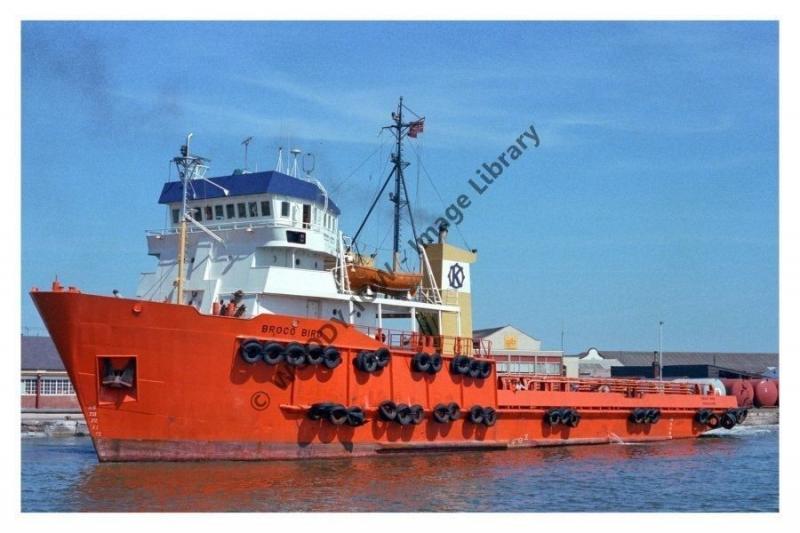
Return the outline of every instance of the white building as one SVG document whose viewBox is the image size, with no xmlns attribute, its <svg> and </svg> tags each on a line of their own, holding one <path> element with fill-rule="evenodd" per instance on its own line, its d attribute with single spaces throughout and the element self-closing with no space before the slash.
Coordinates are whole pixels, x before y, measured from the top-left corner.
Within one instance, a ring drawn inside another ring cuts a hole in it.
<svg viewBox="0 0 800 533">
<path fill-rule="evenodd" d="M 541 340 L 531 336 L 510 325 L 474 330 L 473 335 L 475 339 L 481 338 L 485 341 L 491 342 L 490 348 L 494 359 L 496 359 L 498 372 L 525 373 L 534 373 L 556 375 L 562 375 L 562 359 L 563 353 L 559 351 L 542 351 L 541 346 Z"/>
</svg>

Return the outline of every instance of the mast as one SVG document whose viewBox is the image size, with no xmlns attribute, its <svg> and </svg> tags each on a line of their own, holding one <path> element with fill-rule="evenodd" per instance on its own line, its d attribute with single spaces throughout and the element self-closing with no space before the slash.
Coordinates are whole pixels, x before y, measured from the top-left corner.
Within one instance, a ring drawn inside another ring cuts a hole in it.
<svg viewBox="0 0 800 533">
<path fill-rule="evenodd" d="M 400 259 L 399 253 L 400 231 L 401 190 L 401 185 L 403 178 L 402 145 L 402 103 L 403 99 L 401 95 L 399 101 L 397 113 L 393 115 L 396 138 L 396 150 L 392 157 L 392 162 L 394 163 L 395 185 L 395 191 L 391 199 L 394 204 L 393 237 L 393 256 L 392 271 L 399 271 Z"/>
<path fill-rule="evenodd" d="M 415 137 L 423 130 L 424 116 L 410 122 L 403 122 L 403 112 L 404 108 L 416 116 L 414 112 L 404 106 L 402 95 L 399 100 L 397 112 L 392 112 L 392 124 L 383 128 L 391 130 L 396 139 L 395 149 L 391 156 L 392 169 L 378 194 L 373 201 L 367 213 L 351 241 L 355 243 L 376 205 L 392 178 L 394 176 L 394 192 L 389 195 L 390 201 L 394 204 L 393 229 L 393 252 L 392 271 L 399 271 L 400 264 L 401 214 L 403 207 L 407 209 L 414 239 L 417 243 L 417 235 L 404 177 L 403 170 L 410 164 L 402 160 L 402 141 L 405 136 Z"/>
<path fill-rule="evenodd" d="M 202 157 L 192 155 L 190 151 L 190 143 L 193 133 L 189 133 L 186 138 L 186 144 L 181 146 L 179 156 L 172 159 L 175 164 L 182 183 L 182 202 L 179 235 L 178 260 L 178 275 L 175 283 L 176 287 L 176 303 L 181 305 L 185 278 L 184 274 L 185 268 L 187 229 L 187 221 L 192 220 L 188 210 L 188 190 L 190 186 L 190 181 L 195 178 L 196 173 L 201 177 L 206 168 L 205 164 L 208 160 Z"/>
</svg>

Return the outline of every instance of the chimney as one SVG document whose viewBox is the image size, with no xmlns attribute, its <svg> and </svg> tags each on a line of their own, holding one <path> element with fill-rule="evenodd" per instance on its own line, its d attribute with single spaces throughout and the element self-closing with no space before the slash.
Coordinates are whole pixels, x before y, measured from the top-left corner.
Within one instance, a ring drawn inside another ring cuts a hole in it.
<svg viewBox="0 0 800 533">
<path fill-rule="evenodd" d="M 449 224 L 447 222 L 443 222 L 439 225 L 438 232 L 438 243 L 443 244 L 445 243 L 448 231 Z"/>
</svg>

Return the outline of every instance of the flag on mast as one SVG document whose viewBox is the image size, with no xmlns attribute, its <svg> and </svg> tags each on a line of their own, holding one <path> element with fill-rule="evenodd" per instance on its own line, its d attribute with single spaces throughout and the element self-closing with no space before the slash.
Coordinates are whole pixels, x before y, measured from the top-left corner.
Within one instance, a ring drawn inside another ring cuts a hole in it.
<svg viewBox="0 0 800 533">
<path fill-rule="evenodd" d="M 407 136 L 412 138 L 416 138 L 418 134 L 424 132 L 424 118 L 410 123 L 409 124 Z"/>
</svg>

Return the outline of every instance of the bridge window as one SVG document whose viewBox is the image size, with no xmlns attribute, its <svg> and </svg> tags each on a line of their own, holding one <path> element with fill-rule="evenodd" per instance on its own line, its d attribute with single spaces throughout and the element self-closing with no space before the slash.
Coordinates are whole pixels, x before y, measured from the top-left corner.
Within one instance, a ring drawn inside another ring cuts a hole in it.
<svg viewBox="0 0 800 533">
<path fill-rule="evenodd" d="M 214 218 L 213 214 L 213 210 L 212 206 L 206 206 L 205 209 L 205 216 L 206 220 L 210 221 Z"/>
<path fill-rule="evenodd" d="M 218 220 L 222 220 L 224 219 L 223 206 L 221 205 L 217 205 L 214 207 L 215 211 L 215 219 Z"/>
<path fill-rule="evenodd" d="M 234 204 L 228 204 L 224 207 L 226 207 L 226 215 L 228 219 L 234 218 L 235 216 L 235 208 Z"/>
<path fill-rule="evenodd" d="M 249 202 L 248 205 L 249 216 L 252 217 L 258 217 L 258 207 L 257 202 Z"/>
<path fill-rule="evenodd" d="M 202 221 L 202 210 L 200 207 L 196 207 L 194 208 L 193 209 L 193 218 L 197 221 Z"/>
<path fill-rule="evenodd" d="M 178 209 L 172 209 L 172 220 L 174 224 L 178 223 L 180 219 L 180 210 Z"/>
<path fill-rule="evenodd" d="M 290 215 L 289 202 L 284 201 L 282 202 L 281 203 L 281 216 L 284 217 L 289 217 Z"/>
<path fill-rule="evenodd" d="M 269 201 L 262 201 L 261 204 L 261 215 L 264 216 L 271 216 L 271 212 L 270 203 Z"/>
<path fill-rule="evenodd" d="M 237 206 L 237 213 L 239 218 L 245 218 L 247 217 L 246 204 L 244 203 L 238 203 Z"/>
</svg>

